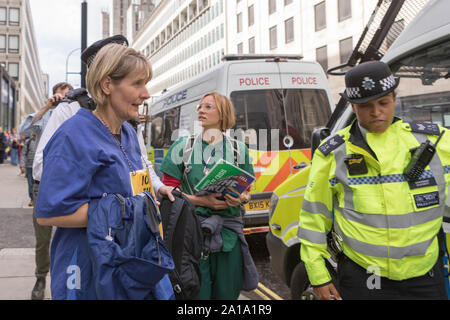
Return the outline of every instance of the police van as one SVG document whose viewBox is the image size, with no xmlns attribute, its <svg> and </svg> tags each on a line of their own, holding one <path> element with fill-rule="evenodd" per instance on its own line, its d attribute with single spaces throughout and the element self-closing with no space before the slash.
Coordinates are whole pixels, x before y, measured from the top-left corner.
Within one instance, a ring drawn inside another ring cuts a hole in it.
<svg viewBox="0 0 450 320">
<path fill-rule="evenodd" d="M 326 76 L 319 63 L 303 61 L 301 56 L 288 55 L 282 56 L 256 55 L 229 55 L 224 57 L 221 64 L 210 70 L 165 92 L 152 102 L 150 113 L 151 121 L 149 158 L 154 162 L 157 171 L 171 144 L 182 135 L 201 134 L 201 128 L 197 122 L 196 106 L 204 94 L 215 91 L 231 98 L 236 109 L 236 126 L 227 132 L 233 138 L 242 138 L 248 147 L 257 179 L 251 188 L 251 201 L 246 205 L 245 226 L 244 232 L 248 234 L 268 231 L 268 211 L 273 190 L 284 181 L 310 162 L 311 156 L 310 148 L 312 131 L 325 125 L 333 109 L 333 104 Z"/>
</svg>

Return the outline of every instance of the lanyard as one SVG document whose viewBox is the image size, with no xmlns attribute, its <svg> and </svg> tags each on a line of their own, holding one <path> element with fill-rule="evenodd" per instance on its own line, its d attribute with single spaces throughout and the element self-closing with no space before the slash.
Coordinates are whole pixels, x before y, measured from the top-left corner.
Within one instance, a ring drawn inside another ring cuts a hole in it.
<svg viewBox="0 0 450 320">
<path fill-rule="evenodd" d="M 207 168 L 210 160 L 213 157 L 215 157 L 216 149 L 216 147 L 214 147 L 209 157 L 206 161 L 205 163 L 204 158 L 203 145 L 203 141 L 202 139 L 201 144 L 202 159 L 203 167 L 203 172 L 206 176 L 209 172 L 209 169 Z M 221 154 L 222 158 L 223 158 L 225 151 L 225 138 L 224 136 L 222 143 L 222 149 Z"/>
</svg>

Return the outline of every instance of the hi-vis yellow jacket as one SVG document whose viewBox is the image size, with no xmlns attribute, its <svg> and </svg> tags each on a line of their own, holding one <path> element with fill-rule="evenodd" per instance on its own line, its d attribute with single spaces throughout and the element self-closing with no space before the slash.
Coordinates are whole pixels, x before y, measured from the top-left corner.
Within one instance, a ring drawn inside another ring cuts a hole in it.
<svg viewBox="0 0 450 320">
<path fill-rule="evenodd" d="M 341 246 L 345 255 L 363 268 L 380 271 L 380 275 L 395 280 L 402 280 L 423 275 L 431 269 L 438 259 L 438 247 L 437 234 L 442 226 L 443 216 L 450 216 L 449 186 L 450 182 L 450 131 L 430 123 L 406 123 L 397 119 L 383 134 L 368 133 L 364 139 L 356 121 L 327 140 L 317 149 L 314 156 L 307 188 L 299 218 L 299 236 L 301 243 L 300 255 L 305 264 L 311 284 L 316 286 L 328 283 L 331 278 L 325 266 L 325 259 L 331 257 L 327 250 L 327 234 L 330 230 L 334 220 L 334 230 L 342 240 Z M 446 131 L 437 147 L 437 152 L 418 182 L 412 183 L 407 182 L 403 173 L 411 158 L 411 149 L 415 148 L 428 139 L 434 144 L 442 130 Z"/>
</svg>

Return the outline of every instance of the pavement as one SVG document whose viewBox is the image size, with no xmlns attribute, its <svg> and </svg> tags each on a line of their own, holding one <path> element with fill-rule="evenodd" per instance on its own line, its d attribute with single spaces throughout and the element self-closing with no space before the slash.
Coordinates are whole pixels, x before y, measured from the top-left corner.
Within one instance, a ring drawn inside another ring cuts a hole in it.
<svg viewBox="0 0 450 320">
<path fill-rule="evenodd" d="M 9 162 L 0 165 L 0 266 L 0 300 L 30 300 L 32 289 L 36 280 L 34 272 L 35 268 L 35 255 L 34 248 L 35 244 L 34 231 L 32 223 L 32 209 L 28 205 L 29 202 L 27 181 L 25 177 L 19 174 L 19 167 L 10 165 Z M 45 299 L 50 299 L 50 279 L 48 276 Z"/>
</svg>

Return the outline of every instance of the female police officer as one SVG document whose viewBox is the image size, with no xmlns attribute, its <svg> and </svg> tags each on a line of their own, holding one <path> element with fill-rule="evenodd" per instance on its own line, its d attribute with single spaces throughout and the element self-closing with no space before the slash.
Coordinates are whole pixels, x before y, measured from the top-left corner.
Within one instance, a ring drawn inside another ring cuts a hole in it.
<svg viewBox="0 0 450 320">
<path fill-rule="evenodd" d="M 351 103 L 357 120 L 322 144 L 315 153 L 308 185 L 299 219 L 299 235 L 301 242 L 301 258 L 304 262 L 311 283 L 320 299 L 436 299 L 446 299 L 442 260 L 439 256 L 439 242 L 437 236 L 442 227 L 443 216 L 449 212 L 450 156 L 450 134 L 442 127 L 428 123 L 406 123 L 393 116 L 396 103 L 395 90 L 399 83 L 399 79 L 394 78 L 388 66 L 378 60 L 360 64 L 346 73 L 346 91 L 341 95 Z M 445 133 L 436 148 L 436 153 L 420 177 L 405 174 L 412 157 L 412 152 L 428 139 L 435 144 L 443 131 Z M 330 256 L 327 250 L 327 234 L 333 228 L 334 241 L 341 250 L 338 266 L 338 278 L 339 292 L 333 285 L 324 260 Z"/>
</svg>

